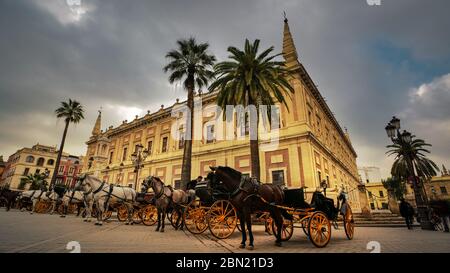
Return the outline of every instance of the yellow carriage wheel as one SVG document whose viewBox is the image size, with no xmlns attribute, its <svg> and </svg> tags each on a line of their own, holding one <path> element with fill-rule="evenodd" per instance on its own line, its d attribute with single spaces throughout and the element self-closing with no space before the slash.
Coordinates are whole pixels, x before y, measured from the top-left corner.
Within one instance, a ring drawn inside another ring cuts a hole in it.
<svg viewBox="0 0 450 273">
<path fill-rule="evenodd" d="M 284 219 L 283 222 L 281 233 L 281 240 L 283 241 L 287 241 L 292 237 L 293 233 L 294 225 L 293 227 L 293 222 L 292 220 Z M 277 235 L 278 229 L 276 224 L 274 220 L 272 220 L 272 225 L 271 223 L 273 235 L 276 237 Z"/>
<path fill-rule="evenodd" d="M 186 227 L 188 231 L 194 234 L 200 234 L 202 233 L 208 228 L 207 215 L 205 208 L 201 206 L 200 202 L 198 201 L 193 201 L 186 209 L 183 214 L 183 219 Z"/>
<path fill-rule="evenodd" d="M 127 220 L 128 216 L 128 210 L 126 205 L 120 205 L 117 209 L 117 217 L 120 222 L 123 222 Z"/>
<path fill-rule="evenodd" d="M 347 206 L 345 215 L 344 216 L 344 227 L 346 235 L 349 240 L 352 240 L 354 235 L 354 229 L 355 225 L 352 211 L 350 207 L 351 206 Z"/>
<path fill-rule="evenodd" d="M 331 224 L 327 217 L 324 213 L 319 211 L 314 213 L 310 218 L 308 223 L 309 237 L 311 241 L 316 247 L 321 248 L 325 247 L 329 243 L 331 236 Z"/>
<path fill-rule="evenodd" d="M 134 209 L 132 219 L 134 224 L 138 224 L 142 223 L 142 212 L 143 208 L 139 208 L 141 209 Z"/>
<path fill-rule="evenodd" d="M 153 226 L 155 223 L 156 225 L 158 215 L 157 212 L 157 208 L 154 206 L 150 204 L 146 206 L 145 206 L 142 211 L 141 216 L 143 224 L 147 226 Z"/>
<path fill-rule="evenodd" d="M 232 235 L 236 228 L 237 222 L 237 214 L 235 209 L 233 205 L 229 201 L 223 200 L 219 200 L 214 203 L 210 208 L 207 215 L 208 223 L 208 227 L 210 231 L 213 236 L 219 239 L 225 239 Z"/>
</svg>

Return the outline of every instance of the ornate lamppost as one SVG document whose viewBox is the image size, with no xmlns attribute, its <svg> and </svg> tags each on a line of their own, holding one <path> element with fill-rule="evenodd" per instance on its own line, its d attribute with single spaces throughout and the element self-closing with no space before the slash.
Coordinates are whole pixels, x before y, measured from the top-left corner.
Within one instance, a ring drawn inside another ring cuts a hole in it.
<svg viewBox="0 0 450 273">
<path fill-rule="evenodd" d="M 144 167 L 144 162 L 148 155 L 148 150 L 144 149 L 146 150 L 142 149 L 144 148 L 142 144 L 140 144 L 136 146 L 136 150 L 135 153 L 131 154 L 131 159 L 133 163 L 134 166 L 135 178 L 134 188 L 136 191 L 138 182 L 139 174 L 140 169 Z"/>
<path fill-rule="evenodd" d="M 419 183 L 421 183 L 416 174 L 415 166 L 413 162 L 413 156 L 410 152 L 404 155 L 406 160 L 413 185 L 415 200 L 418 211 L 418 219 L 420 222 L 422 229 L 433 230 L 433 227 L 428 218 L 428 208 L 419 186 Z M 400 120 L 394 116 L 385 128 L 388 136 L 394 144 L 397 144 L 403 147 L 405 151 L 410 151 L 409 147 L 411 146 L 412 138 L 412 134 L 405 130 L 401 134 L 400 129 Z"/>
</svg>

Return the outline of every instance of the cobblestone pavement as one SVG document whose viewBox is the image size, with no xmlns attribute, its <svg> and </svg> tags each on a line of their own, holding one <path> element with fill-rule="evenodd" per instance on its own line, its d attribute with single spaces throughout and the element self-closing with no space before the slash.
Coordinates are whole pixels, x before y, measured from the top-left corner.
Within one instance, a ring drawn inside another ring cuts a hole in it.
<svg viewBox="0 0 450 273">
<path fill-rule="evenodd" d="M 210 252 L 249 252 L 238 247 L 241 237 L 237 229 L 231 237 L 225 240 L 217 240 L 207 231 L 201 235 L 193 235 L 186 231 L 175 231 L 170 224 L 166 222 L 166 233 L 154 232 L 155 227 L 140 225 L 128 226 L 115 220 L 106 223 L 101 227 L 95 226 L 93 222 L 87 223 L 74 216 L 62 218 L 56 215 L 37 214 L 31 215 L 27 212 L 20 212 L 16 210 L 6 213 L 2 207 L 0 211 L 0 252 L 69 252 L 66 248 L 67 243 L 71 241 L 80 242 L 82 253 L 93 252 L 191 252 L 199 253 Z M 301 229 L 296 229 L 290 241 L 284 243 L 282 248 L 274 246 L 274 236 L 265 234 L 263 226 L 254 226 L 255 246 L 254 252 L 285 252 L 289 253 L 332 252 L 346 253 L 363 252 L 368 253 L 367 244 L 371 241 L 380 242 L 380 252 L 439 252 L 450 253 L 450 234 L 441 232 L 425 231 L 419 229 L 411 230 L 404 228 L 379 228 L 363 227 L 355 229 L 355 239 L 348 241 L 342 229 L 332 231 L 332 239 L 327 247 L 320 249 L 313 246 L 308 240 Z"/>
</svg>

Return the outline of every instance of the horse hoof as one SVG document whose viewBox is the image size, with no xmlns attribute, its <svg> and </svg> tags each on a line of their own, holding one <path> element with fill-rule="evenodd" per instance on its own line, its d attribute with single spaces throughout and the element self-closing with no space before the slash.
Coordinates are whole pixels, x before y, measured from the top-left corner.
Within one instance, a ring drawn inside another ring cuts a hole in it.
<svg viewBox="0 0 450 273">
<path fill-rule="evenodd" d="M 159 232 L 159 229 L 156 229 L 155 232 Z"/>
<path fill-rule="evenodd" d="M 244 249 L 245 248 L 245 244 L 240 244 L 239 248 Z"/>
<path fill-rule="evenodd" d="M 95 223 L 95 225 L 99 225 L 99 223 Z"/>
<path fill-rule="evenodd" d="M 127 223 L 126 221 L 125 225 L 129 225 L 128 221 Z"/>
<path fill-rule="evenodd" d="M 249 250 L 254 250 L 254 246 L 252 245 L 251 245 L 246 248 Z"/>
<path fill-rule="evenodd" d="M 280 247 L 282 246 L 282 243 L 280 242 L 275 242 L 275 246 Z"/>
<path fill-rule="evenodd" d="M 164 229 L 162 229 L 159 231 L 163 233 L 164 231 Z"/>
</svg>

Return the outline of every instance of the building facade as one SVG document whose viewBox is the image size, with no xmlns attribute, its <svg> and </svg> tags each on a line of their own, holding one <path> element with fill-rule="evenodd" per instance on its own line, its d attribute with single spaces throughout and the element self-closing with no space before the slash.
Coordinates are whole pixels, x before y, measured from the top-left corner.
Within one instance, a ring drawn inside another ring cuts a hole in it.
<svg viewBox="0 0 450 273">
<path fill-rule="evenodd" d="M 0 186 L 4 186 L 8 185 L 12 189 L 18 189 L 24 176 L 37 173 L 43 174 L 48 169 L 52 175 L 55 167 L 58 150 L 55 147 L 37 144 L 30 148 L 23 148 L 18 150 L 17 152 L 10 156 L 8 160 L 0 182 Z M 63 163 L 66 162 L 71 162 L 69 168 L 76 168 L 79 174 L 79 169 L 82 168 L 83 164 L 81 160 L 70 161 L 69 159 L 78 158 L 65 153 L 64 152 L 61 161 L 61 167 L 67 168 Z M 66 180 L 59 180 L 62 182 Z"/>
<path fill-rule="evenodd" d="M 367 196 L 369 204 L 371 211 L 375 212 L 379 212 L 388 211 L 389 209 L 389 198 L 387 189 L 383 186 L 382 182 L 370 182 L 365 184 L 365 187 L 367 192 Z"/>
<path fill-rule="evenodd" d="M 83 157 L 79 156 L 68 155 L 62 157 L 59 168 L 56 178 L 56 184 L 62 184 L 68 187 L 73 188 L 79 175 L 81 175 L 83 168 Z"/>
<path fill-rule="evenodd" d="M 280 105 L 280 128 L 278 132 L 276 149 L 260 149 L 261 181 L 283 185 L 292 188 L 306 187 L 307 198 L 326 181 L 328 196 L 334 198 L 341 187 L 347 190 L 352 208 L 356 211 L 360 210 L 357 187 L 360 183 L 356 163 L 356 153 L 350 141 L 348 133 L 344 132 L 302 64 L 298 61 L 297 53 L 287 20 L 284 22 L 283 53 L 287 66 L 295 72 L 290 81 L 296 92 L 287 98 L 288 107 Z M 178 100 L 175 104 L 144 116 L 135 118 L 132 122 L 125 121 L 117 128 L 109 127 L 106 131 L 101 131 L 101 113 L 99 114 L 90 138 L 87 142 L 87 151 L 84 169 L 106 181 L 123 185 L 134 186 L 136 175 L 131 157 L 140 144 L 150 151 L 143 168 L 139 171 L 138 184 L 149 175 L 159 176 L 165 183 L 178 187 L 180 183 L 183 148 L 183 139 L 179 140 L 172 136 L 183 135 L 184 125 L 177 127 L 179 117 L 172 115 L 172 111 L 182 104 Z M 251 175 L 250 148 L 247 133 L 247 120 L 238 126 L 237 116 L 233 116 L 233 120 L 225 124 L 219 123 L 223 116 L 208 112 L 207 108 L 215 106 L 216 92 L 204 94 L 199 91 L 195 97 L 196 103 L 203 112 L 202 119 L 194 124 L 194 134 L 200 132 L 202 138 L 193 141 L 192 172 L 193 179 L 199 175 L 206 176 L 209 171 L 209 166 L 229 166 L 238 170 L 247 175 Z M 219 132 L 234 136 L 246 136 L 245 140 L 237 138 L 223 140 L 218 137 Z M 260 138 L 261 147 L 271 141 Z M 89 168 L 88 161 L 93 162 Z"/>
</svg>

